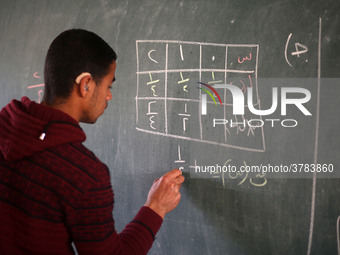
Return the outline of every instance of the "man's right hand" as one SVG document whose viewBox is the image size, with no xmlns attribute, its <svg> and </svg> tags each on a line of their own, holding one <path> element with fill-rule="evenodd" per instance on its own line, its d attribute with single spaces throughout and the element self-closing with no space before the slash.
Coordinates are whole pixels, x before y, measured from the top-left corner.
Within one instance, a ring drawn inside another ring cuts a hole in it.
<svg viewBox="0 0 340 255">
<path fill-rule="evenodd" d="M 182 174 L 182 171 L 178 169 L 174 169 L 161 177 L 155 180 L 149 192 L 147 200 L 145 205 L 153 210 L 163 218 L 164 218 L 165 214 L 169 212 L 175 208 L 178 204 L 180 200 L 181 196 L 179 190 L 185 178 Z"/>
</svg>

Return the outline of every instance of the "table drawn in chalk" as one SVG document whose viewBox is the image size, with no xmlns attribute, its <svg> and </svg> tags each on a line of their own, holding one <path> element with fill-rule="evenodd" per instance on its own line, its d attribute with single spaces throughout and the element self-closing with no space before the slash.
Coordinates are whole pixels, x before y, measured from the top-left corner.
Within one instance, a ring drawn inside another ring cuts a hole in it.
<svg viewBox="0 0 340 255">
<path fill-rule="evenodd" d="M 249 112 L 242 115 L 232 115 L 232 95 L 226 88 L 217 88 L 213 91 L 208 90 L 217 84 L 231 84 L 237 86 L 246 94 L 248 86 L 253 88 L 254 100 L 254 106 L 260 107 L 257 79 L 258 59 L 259 46 L 255 44 L 220 44 L 180 41 L 146 40 L 137 40 L 136 45 L 137 67 L 136 120 L 136 129 L 142 132 L 180 139 L 200 142 L 249 151 L 265 151 L 265 144 L 263 127 L 251 127 L 243 124 L 249 120 L 262 118 Z M 202 116 L 201 102 L 203 94 L 207 102 L 207 114 Z M 213 126 L 213 119 L 223 119 L 228 120 L 228 124 Z M 217 98 L 224 102 L 216 104 Z"/>
</svg>

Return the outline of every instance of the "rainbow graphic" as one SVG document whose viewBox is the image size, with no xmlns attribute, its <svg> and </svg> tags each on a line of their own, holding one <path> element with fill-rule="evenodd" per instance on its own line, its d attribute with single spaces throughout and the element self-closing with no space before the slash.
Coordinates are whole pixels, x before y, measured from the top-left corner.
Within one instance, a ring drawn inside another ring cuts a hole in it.
<svg viewBox="0 0 340 255">
<path fill-rule="evenodd" d="M 215 89 L 211 86 L 207 84 L 200 82 L 196 82 L 198 83 L 202 85 L 203 85 L 211 90 L 217 97 L 219 101 L 221 106 L 223 106 L 222 103 L 221 99 L 219 95 Z M 216 106 L 217 104 L 217 103 L 212 93 L 206 89 L 199 87 L 197 87 L 197 88 L 202 90 L 208 94 L 213 100 L 215 104 Z"/>
</svg>

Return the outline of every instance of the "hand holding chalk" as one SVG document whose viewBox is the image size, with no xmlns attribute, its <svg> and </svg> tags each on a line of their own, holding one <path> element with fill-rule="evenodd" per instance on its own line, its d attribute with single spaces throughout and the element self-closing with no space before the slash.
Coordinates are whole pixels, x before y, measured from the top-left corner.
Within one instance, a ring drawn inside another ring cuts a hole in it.
<svg viewBox="0 0 340 255">
<path fill-rule="evenodd" d="M 178 169 L 174 169 L 156 180 L 154 182 L 149 192 L 147 200 L 144 206 L 148 206 L 163 218 L 164 218 L 165 214 L 171 211 L 176 208 L 180 200 L 181 196 L 179 191 L 181 186 L 185 179 L 183 175 L 182 176 L 182 171 Z"/>
</svg>

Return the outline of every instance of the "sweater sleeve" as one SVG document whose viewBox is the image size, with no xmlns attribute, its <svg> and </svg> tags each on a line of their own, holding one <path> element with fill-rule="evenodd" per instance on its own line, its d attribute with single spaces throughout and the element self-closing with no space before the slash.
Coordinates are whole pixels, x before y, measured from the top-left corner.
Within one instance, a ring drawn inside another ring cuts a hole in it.
<svg viewBox="0 0 340 255">
<path fill-rule="evenodd" d="M 76 207 L 72 208 L 67 214 L 67 224 L 73 241 L 77 249 L 78 255 L 103 254 L 146 254 L 149 250 L 162 223 L 162 218 L 150 208 L 143 206 L 134 218 L 124 229 L 121 233 L 117 233 L 115 229 L 113 216 L 112 216 L 114 200 L 112 187 L 110 183 L 110 179 L 107 172 L 107 177 L 96 183 L 95 187 L 90 188 L 79 201 Z"/>
</svg>

